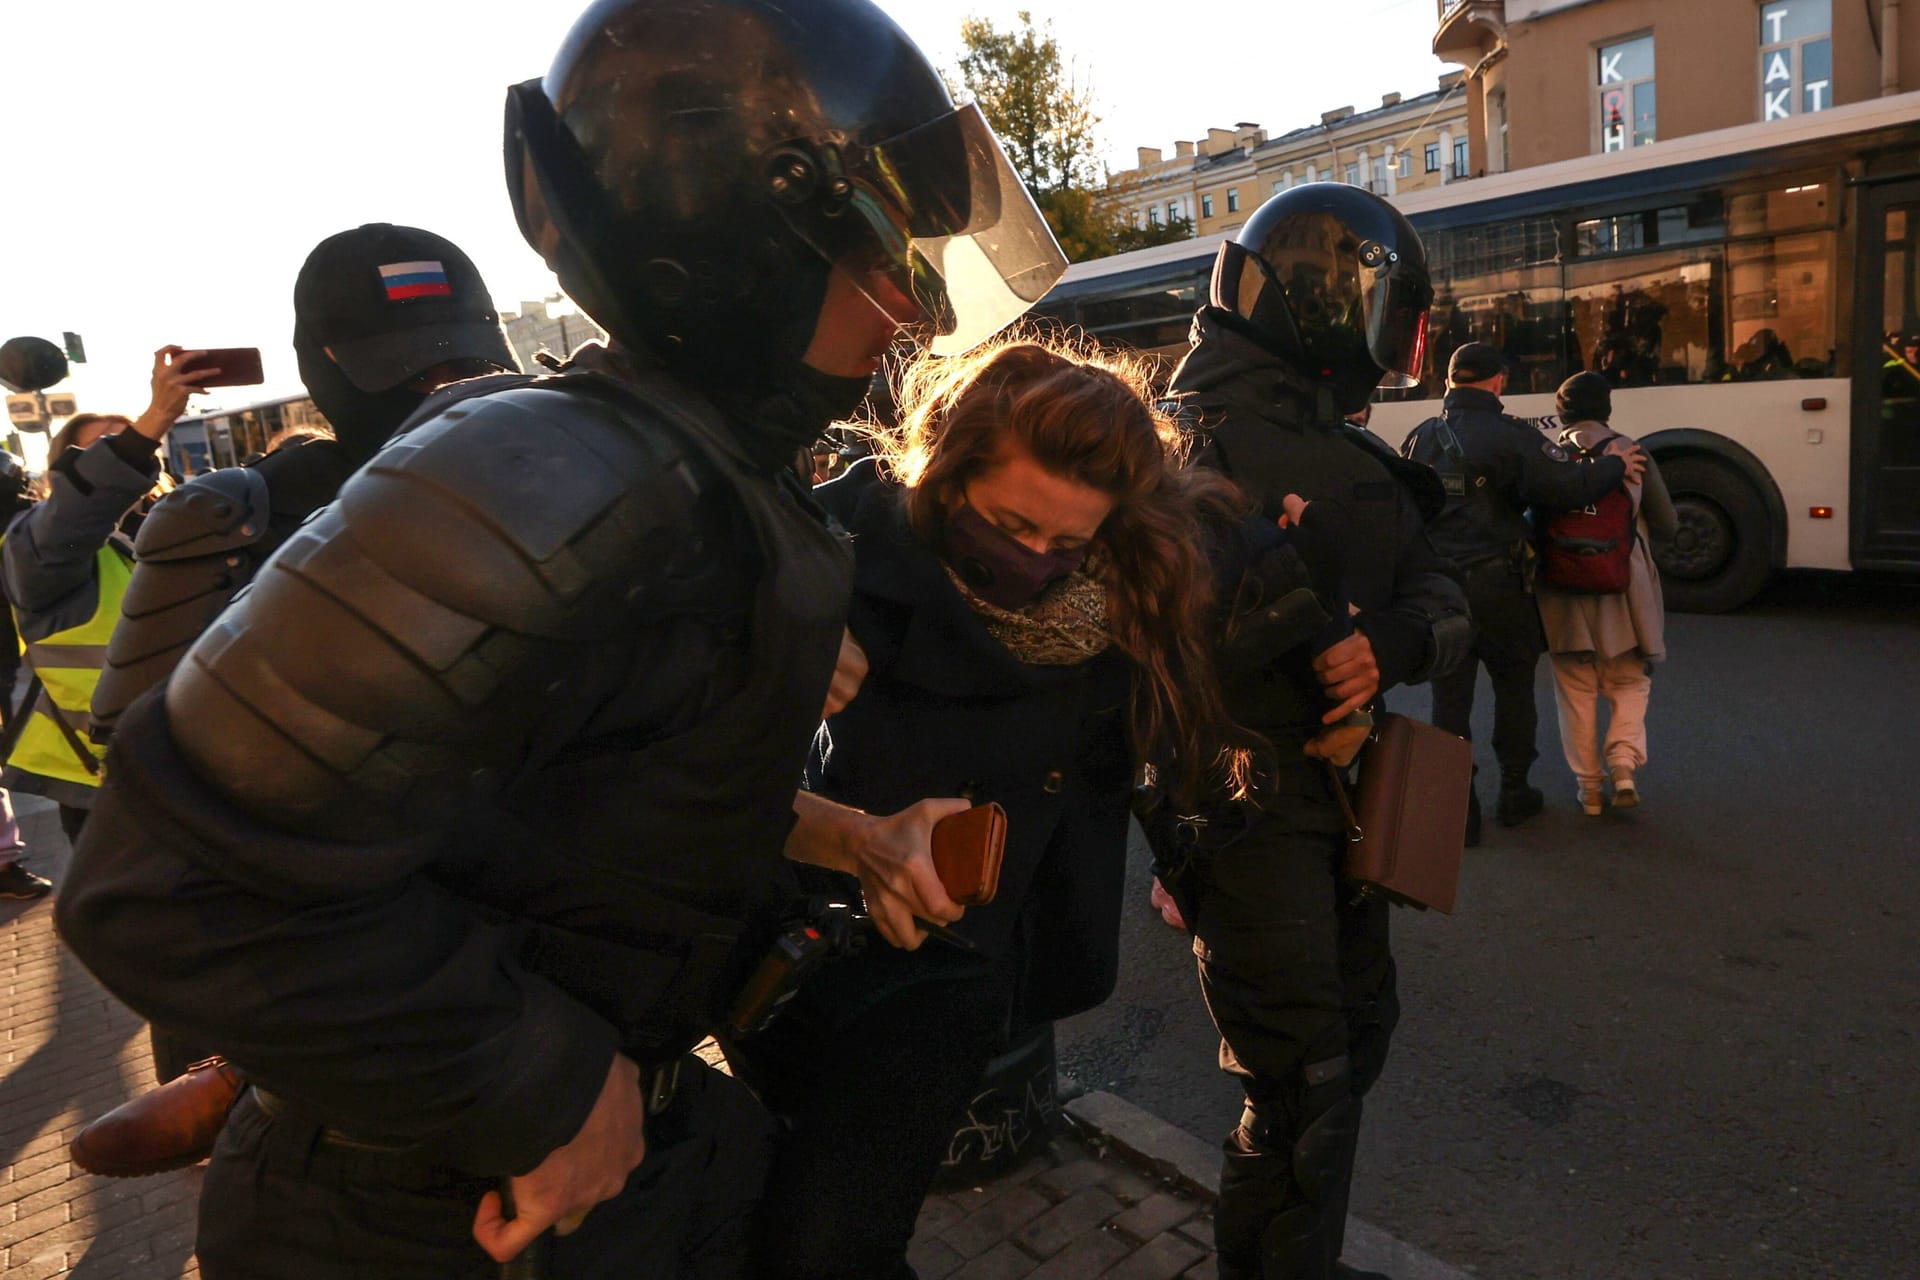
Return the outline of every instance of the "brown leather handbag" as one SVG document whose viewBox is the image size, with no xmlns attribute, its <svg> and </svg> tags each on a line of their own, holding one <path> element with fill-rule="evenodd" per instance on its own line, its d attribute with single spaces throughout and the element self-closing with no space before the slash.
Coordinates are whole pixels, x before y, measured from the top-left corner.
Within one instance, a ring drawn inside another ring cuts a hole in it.
<svg viewBox="0 0 1920 1280">
<path fill-rule="evenodd" d="M 1344 871 L 1346 876 L 1401 903 L 1451 914 L 1456 899 L 1472 780 L 1472 747 L 1467 741 L 1424 722 L 1389 713 L 1380 715 L 1360 759 L 1357 795 L 1351 797 L 1340 771 L 1329 766 L 1335 791 L 1350 827 Z"/>
</svg>

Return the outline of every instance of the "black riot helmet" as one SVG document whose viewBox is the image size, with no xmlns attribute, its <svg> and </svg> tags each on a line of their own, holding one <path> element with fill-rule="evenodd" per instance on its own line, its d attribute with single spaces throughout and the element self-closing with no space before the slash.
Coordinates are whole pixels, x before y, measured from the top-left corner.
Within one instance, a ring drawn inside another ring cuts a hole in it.
<svg viewBox="0 0 1920 1280">
<path fill-rule="evenodd" d="M 930 337 L 936 354 L 963 352 L 1014 320 L 1043 295 L 1066 266 L 1051 233 L 976 106 L 955 106 L 939 74 L 906 35 L 869 0 L 598 0 L 574 25 L 546 77 L 509 90 L 506 173 L 521 230 L 575 300 L 621 343 L 658 354 L 696 386 L 758 389 L 798 358 L 812 337 L 831 268 L 837 265 L 881 310 Z"/>
<path fill-rule="evenodd" d="M 1222 245 L 1211 282 L 1211 302 L 1234 324 L 1308 380 L 1328 387 L 1341 414 L 1359 410 L 1378 386 L 1402 387 L 1416 385 L 1422 372 L 1432 291 L 1420 239 L 1408 221 L 1384 199 L 1349 184 L 1311 183 L 1276 194 L 1255 211 L 1233 241 Z"/>
</svg>

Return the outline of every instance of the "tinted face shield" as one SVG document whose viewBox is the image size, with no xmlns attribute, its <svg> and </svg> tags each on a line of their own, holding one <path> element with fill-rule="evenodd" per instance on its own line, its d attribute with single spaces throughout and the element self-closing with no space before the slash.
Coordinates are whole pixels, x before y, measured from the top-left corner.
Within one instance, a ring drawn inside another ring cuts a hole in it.
<svg viewBox="0 0 1920 1280">
<path fill-rule="evenodd" d="M 1068 265 L 1045 221 L 976 105 L 967 104 L 933 121 L 857 153 L 840 153 L 841 171 L 816 176 L 803 153 L 776 154 L 772 163 L 777 199 L 783 175 L 798 183 L 827 182 L 824 201 L 815 203 L 811 191 L 795 190 L 795 200 L 784 205 L 792 230 L 854 281 L 877 307 L 926 338 L 934 355 L 953 355 L 969 350 L 1020 317 L 1052 287 Z"/>
</svg>

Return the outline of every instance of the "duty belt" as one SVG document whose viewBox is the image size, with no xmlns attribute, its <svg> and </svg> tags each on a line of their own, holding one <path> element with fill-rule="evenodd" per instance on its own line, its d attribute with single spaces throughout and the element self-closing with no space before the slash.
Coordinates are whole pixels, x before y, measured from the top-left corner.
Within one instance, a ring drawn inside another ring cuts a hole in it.
<svg viewBox="0 0 1920 1280">
<path fill-rule="evenodd" d="M 647 1116 L 658 1116 L 670 1108 L 676 1096 L 685 1057 L 677 1057 L 665 1063 L 641 1069 L 641 1081 Z M 347 1150 L 385 1154 L 400 1154 L 415 1151 L 416 1146 L 388 1142 L 358 1135 L 325 1125 L 317 1125 L 319 1140 L 328 1145 Z M 256 1104 L 269 1119 L 276 1120 L 289 1115 L 298 1117 L 304 1114 L 296 1104 L 255 1084 L 251 1089 Z"/>
</svg>

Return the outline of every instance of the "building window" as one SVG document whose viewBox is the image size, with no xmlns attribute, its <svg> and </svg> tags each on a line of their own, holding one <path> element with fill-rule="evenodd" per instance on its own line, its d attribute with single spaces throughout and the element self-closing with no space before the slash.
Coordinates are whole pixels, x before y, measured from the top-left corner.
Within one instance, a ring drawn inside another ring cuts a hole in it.
<svg viewBox="0 0 1920 1280">
<path fill-rule="evenodd" d="M 1761 119 L 1767 121 L 1786 119 L 1795 114 L 1823 111 L 1832 105 L 1831 0 L 1781 0 L 1760 7 Z"/>
<path fill-rule="evenodd" d="M 1227 213 L 1238 212 L 1240 207 L 1240 193 L 1238 188 L 1229 188 L 1226 193 Z"/>
<path fill-rule="evenodd" d="M 1373 180 L 1369 188 L 1379 194 L 1387 194 L 1390 161 L 1387 157 L 1383 156 L 1372 160 L 1373 172 Z"/>
<path fill-rule="evenodd" d="M 1398 155 L 1396 163 L 1397 176 L 1402 179 L 1409 179 L 1412 175 L 1412 161 L 1410 152 L 1403 152 Z"/>
<path fill-rule="evenodd" d="M 1181 216 L 1179 201 L 1170 201 L 1167 205 L 1167 217 L 1169 222 L 1176 220 Z"/>
<path fill-rule="evenodd" d="M 1452 177 L 1457 178 L 1465 178 L 1470 176 L 1470 163 L 1468 142 L 1465 138 L 1453 141 L 1452 154 Z"/>
<path fill-rule="evenodd" d="M 1214 197 L 1210 194 L 1201 196 L 1201 216 L 1204 218 L 1210 218 L 1214 216 Z"/>
<path fill-rule="evenodd" d="M 1360 172 L 1360 167 L 1358 163 L 1349 163 L 1345 165 L 1344 178 L 1345 184 L 1359 186 L 1361 179 Z"/>
<path fill-rule="evenodd" d="M 1312 163 L 1307 166 L 1305 182 L 1312 183 L 1319 181 L 1317 166 Z"/>
<path fill-rule="evenodd" d="M 1654 38 L 1648 35 L 1600 47 L 1596 53 L 1597 116 L 1599 123 L 1600 149 L 1605 152 L 1619 151 L 1656 141 L 1656 118 Z"/>
<path fill-rule="evenodd" d="M 1148 213 L 1149 221 L 1152 226 L 1158 226 L 1162 225 L 1161 210 L 1156 206 L 1149 208 Z"/>
<path fill-rule="evenodd" d="M 1425 145 L 1424 154 L 1424 172 L 1429 173 L 1437 173 L 1441 167 L 1441 149 L 1439 143 L 1430 143 Z"/>
</svg>

